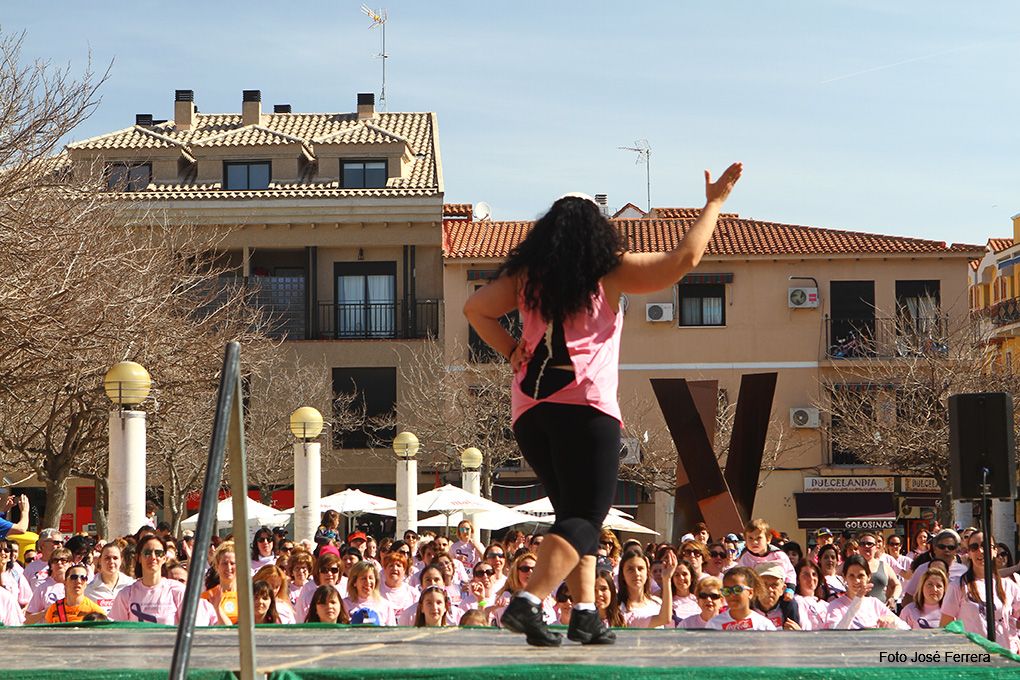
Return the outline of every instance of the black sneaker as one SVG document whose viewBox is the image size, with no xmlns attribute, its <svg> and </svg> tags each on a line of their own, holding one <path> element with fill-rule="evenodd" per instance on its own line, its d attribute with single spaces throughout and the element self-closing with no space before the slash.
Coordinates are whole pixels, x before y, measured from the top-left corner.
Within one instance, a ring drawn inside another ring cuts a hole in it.
<svg viewBox="0 0 1020 680">
<path fill-rule="evenodd" d="M 534 646 L 554 647 L 562 644 L 562 635 L 549 630 L 542 617 L 541 607 L 533 604 L 522 597 L 514 597 L 504 612 L 500 620 L 501 626 L 511 631 L 525 634 L 528 643 Z"/>
<path fill-rule="evenodd" d="M 570 617 L 567 635 L 568 639 L 585 644 L 595 644 L 604 645 L 615 644 L 617 634 L 604 624 L 596 611 L 572 609 Z"/>
</svg>

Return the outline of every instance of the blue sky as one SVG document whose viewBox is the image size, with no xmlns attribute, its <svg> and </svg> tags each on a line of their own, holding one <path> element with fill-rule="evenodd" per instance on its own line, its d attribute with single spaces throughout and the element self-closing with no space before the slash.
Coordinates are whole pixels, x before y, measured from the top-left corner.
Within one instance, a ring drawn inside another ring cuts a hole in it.
<svg viewBox="0 0 1020 680">
<path fill-rule="evenodd" d="M 757 219 L 974 243 L 1012 234 L 1010 217 L 1020 211 L 1017 127 L 1020 5 L 1014 2 L 823 2 L 633 3 L 612 2 L 500 3 L 376 0 L 387 11 L 387 98 L 390 111 L 437 111 L 448 202 L 489 202 L 495 219 L 531 219 L 567 190 L 609 194 L 610 207 L 645 203 L 645 172 L 632 153 L 617 149 L 646 138 L 651 146 L 652 205 L 701 205 L 701 169 L 720 171 L 733 159 L 745 162 L 745 176 L 726 209 Z M 26 33 L 23 53 L 81 71 L 90 53 L 97 67 L 113 63 L 98 112 L 73 135 L 81 138 L 131 125 L 137 112 L 172 118 L 173 89 L 193 89 L 202 112 L 239 112 L 242 89 L 262 89 L 264 107 L 290 102 L 296 111 L 353 111 L 356 93 L 380 90 L 379 32 L 359 10 L 360 2 L 308 3 L 157 3 L 140 0 L 128 5 L 59 1 L 43 4 L 13 3 L 4 10 L 2 30 Z"/>
</svg>

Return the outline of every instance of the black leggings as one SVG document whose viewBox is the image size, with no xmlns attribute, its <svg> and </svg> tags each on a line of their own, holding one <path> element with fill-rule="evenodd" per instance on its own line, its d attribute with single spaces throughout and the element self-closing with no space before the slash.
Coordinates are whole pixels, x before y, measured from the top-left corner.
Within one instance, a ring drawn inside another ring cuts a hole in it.
<svg viewBox="0 0 1020 680">
<path fill-rule="evenodd" d="M 568 541 L 581 556 L 596 554 L 602 524 L 613 501 L 617 485 L 621 443 L 620 424 L 616 419 L 590 406 L 558 404 L 545 402 L 532 407 L 519 417 L 514 426 L 514 433 L 523 456 L 535 472 L 545 488 L 555 512 L 555 522 L 549 531 Z"/>
</svg>

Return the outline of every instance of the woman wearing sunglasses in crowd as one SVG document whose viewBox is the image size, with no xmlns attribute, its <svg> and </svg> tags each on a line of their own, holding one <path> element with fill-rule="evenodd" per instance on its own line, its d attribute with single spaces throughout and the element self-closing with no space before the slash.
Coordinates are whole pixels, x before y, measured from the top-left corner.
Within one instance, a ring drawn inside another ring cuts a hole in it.
<svg viewBox="0 0 1020 680">
<path fill-rule="evenodd" d="M 860 555 L 850 555 L 842 565 L 843 578 L 847 586 L 847 592 L 829 603 L 826 621 L 827 628 L 834 629 L 851 630 L 881 628 L 894 628 L 909 630 L 909 626 L 895 615 L 881 599 L 868 595 L 872 588 L 870 568 L 866 559 Z"/>
<path fill-rule="evenodd" d="M 165 541 L 157 535 L 150 534 L 142 538 L 137 545 L 137 559 L 135 563 L 135 581 L 119 592 L 115 598 L 109 615 L 110 619 L 120 621 L 136 621 L 167 624 L 177 624 L 186 586 L 178 581 L 164 578 L 162 571 L 166 560 Z"/>
<path fill-rule="evenodd" d="M 688 617 L 698 615 L 701 611 L 700 605 L 695 594 L 696 586 L 702 579 L 698 578 L 696 570 L 690 561 L 683 559 L 678 562 L 672 578 L 673 600 L 673 608 L 672 617 L 675 626 Z"/>
<path fill-rule="evenodd" d="M 333 585 L 322 585 L 315 588 L 309 601 L 308 613 L 305 622 L 314 623 L 349 624 L 350 618 L 339 593 Z"/>
<path fill-rule="evenodd" d="M 454 625 L 450 616 L 453 607 L 451 603 L 446 589 L 438 586 L 430 586 L 423 590 L 415 609 L 416 613 L 413 626 L 418 627 L 438 627 Z"/>
<path fill-rule="evenodd" d="M 752 604 L 762 592 L 761 582 L 754 570 L 747 567 L 738 566 L 730 569 L 724 574 L 723 586 L 720 590 L 728 609 L 711 619 L 705 627 L 709 629 L 729 631 L 754 630 L 776 631 L 774 624 L 767 618 L 753 609 Z"/>
<path fill-rule="evenodd" d="M 307 582 L 299 595 L 295 609 L 299 621 L 306 619 L 310 611 L 313 597 L 320 586 L 330 586 L 340 593 L 339 589 L 341 568 L 339 555 L 335 547 L 329 546 L 323 548 L 316 562 L 312 580 Z"/>
<path fill-rule="evenodd" d="M 481 560 L 484 553 L 484 547 L 473 537 L 473 524 L 468 520 L 464 519 L 459 522 L 457 528 L 457 541 L 452 544 L 449 550 L 451 554 L 469 569 L 479 561 Z"/>
<path fill-rule="evenodd" d="M 272 531 L 267 527 L 262 526 L 258 529 L 253 538 L 250 546 L 251 568 L 251 574 L 255 573 L 264 566 L 269 565 L 275 565 L 277 560 L 275 552 L 275 540 Z"/>
<path fill-rule="evenodd" d="M 951 581 L 942 603 L 940 623 L 942 627 L 955 620 L 959 620 L 967 632 L 985 635 L 987 630 L 985 596 L 985 579 L 989 570 L 993 578 L 993 594 L 995 610 L 995 642 L 1017 654 L 1020 649 L 1020 637 L 1017 630 L 1017 620 L 1020 616 L 1020 587 L 1011 579 L 1002 579 L 994 568 L 986 569 L 984 551 L 985 533 L 976 530 L 968 538 L 969 568 L 958 581 Z"/>
<path fill-rule="evenodd" d="M 708 623 L 721 612 L 723 601 L 721 592 L 722 582 L 719 578 L 709 575 L 701 579 L 695 586 L 695 596 L 700 612 L 684 618 L 678 623 L 677 627 L 683 629 L 704 629 L 708 627 Z"/>
<path fill-rule="evenodd" d="M 799 621 L 802 630 L 819 630 L 825 628 L 827 618 L 828 602 L 825 596 L 825 588 L 823 575 L 818 565 L 810 559 L 802 559 L 795 568 L 797 575 L 797 584 L 794 599 L 799 609 Z"/>
<path fill-rule="evenodd" d="M 500 592 L 505 585 L 508 574 L 507 571 L 507 562 L 505 550 L 500 543 L 492 543 L 486 549 L 484 555 L 484 561 L 494 568 L 493 583 L 493 589 L 495 593 Z"/>
<path fill-rule="evenodd" d="M 872 587 L 868 595 L 881 599 L 891 608 L 895 608 L 902 594 L 902 586 L 892 567 L 883 559 L 880 551 L 881 543 L 877 535 L 871 532 L 864 532 L 858 535 L 859 551 L 862 557 L 867 561 L 871 575 L 871 581 Z"/>
<path fill-rule="evenodd" d="M 104 613 L 108 615 L 117 594 L 124 588 L 132 584 L 135 580 L 121 571 L 122 559 L 122 542 L 116 541 L 104 545 L 100 554 L 98 562 L 98 571 L 86 588 L 85 595 L 101 607 Z"/>
<path fill-rule="evenodd" d="M 502 591 L 497 595 L 496 604 L 492 611 L 492 617 L 498 624 L 501 620 L 502 615 L 514 594 L 520 592 L 525 589 L 530 581 L 537 562 L 536 554 L 529 552 L 523 552 L 512 563 L 507 581 Z M 541 607 L 543 619 L 547 624 L 555 623 L 557 618 L 554 597 L 550 596 L 543 599 Z"/>
<path fill-rule="evenodd" d="M 43 621 L 47 607 L 65 596 L 65 575 L 67 568 L 71 565 L 72 555 L 70 551 L 64 548 L 56 548 L 50 555 L 48 562 L 48 577 L 37 586 L 26 608 L 26 622 L 30 624 L 39 623 Z"/>
<path fill-rule="evenodd" d="M 678 564 L 676 556 L 671 550 L 663 553 L 662 598 L 651 595 L 650 586 L 649 561 L 641 551 L 627 551 L 620 563 L 619 596 L 621 612 L 628 628 L 650 628 L 673 627 L 673 604 L 672 581 Z"/>
<path fill-rule="evenodd" d="M 19 607 L 23 607 L 28 604 L 32 596 L 32 589 L 28 581 L 24 577 L 22 569 L 16 568 L 17 563 L 13 556 L 14 550 L 14 543 L 8 539 L 0 539 L 0 586 L 14 597 Z"/>
<path fill-rule="evenodd" d="M 931 566 L 922 577 L 915 601 L 905 605 L 899 615 L 913 630 L 939 628 L 941 624 L 941 606 L 947 589 L 949 585 L 949 578 L 946 572 L 939 566 Z"/>
<path fill-rule="evenodd" d="M 704 575 L 705 565 L 711 558 L 706 545 L 697 540 L 689 540 L 682 543 L 679 551 L 678 558 L 686 561 L 690 564 L 692 573 L 692 583 L 695 583 Z"/>
<path fill-rule="evenodd" d="M 730 557 L 730 553 L 722 542 L 712 542 L 707 546 L 708 550 L 708 558 L 704 563 L 702 578 L 706 576 L 714 576 L 721 579 L 725 571 L 731 567 L 735 566 Z"/>
<path fill-rule="evenodd" d="M 96 613 L 105 615 L 104 610 L 84 594 L 85 589 L 89 576 L 87 567 L 82 564 L 75 564 L 68 567 L 65 574 L 65 596 L 49 606 L 45 613 L 45 619 L 46 623 L 80 622 L 85 615 Z"/>
<path fill-rule="evenodd" d="M 459 607 L 464 610 L 473 609 L 486 609 L 494 602 L 497 591 L 495 587 L 495 570 L 491 565 L 483 561 L 476 564 L 472 570 L 472 579 L 465 583 Z"/>
</svg>

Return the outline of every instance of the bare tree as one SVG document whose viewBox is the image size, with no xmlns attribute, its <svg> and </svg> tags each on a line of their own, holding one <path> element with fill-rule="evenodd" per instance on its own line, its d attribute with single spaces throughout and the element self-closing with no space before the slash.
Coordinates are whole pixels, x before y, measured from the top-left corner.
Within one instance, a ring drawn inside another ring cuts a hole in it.
<svg viewBox="0 0 1020 680">
<path fill-rule="evenodd" d="M 888 467 L 898 473 L 934 477 L 942 490 L 940 520 L 945 526 L 952 523 L 952 505 L 949 487 L 949 435 L 948 398 L 955 393 L 1002 391 L 1018 394 L 1020 376 L 991 362 L 971 320 L 924 325 L 909 321 L 900 314 L 892 352 L 867 351 L 852 360 L 835 364 L 836 376 L 823 382 L 825 397 L 817 406 L 828 415 L 828 426 L 834 457 L 844 457 L 846 462 Z"/>
</svg>

